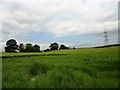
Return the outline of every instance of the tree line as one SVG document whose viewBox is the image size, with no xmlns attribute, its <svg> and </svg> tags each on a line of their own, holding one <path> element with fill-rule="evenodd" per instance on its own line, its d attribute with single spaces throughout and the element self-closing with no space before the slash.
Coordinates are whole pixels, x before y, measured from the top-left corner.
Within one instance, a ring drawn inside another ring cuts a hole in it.
<svg viewBox="0 0 120 90">
<path fill-rule="evenodd" d="M 6 42 L 6 47 L 3 48 L 5 48 L 5 52 L 19 52 L 17 51 L 22 52 L 40 52 L 40 46 L 36 44 L 34 45 L 33 45 L 30 43 L 25 44 L 25 45 L 22 43 L 21 43 L 18 45 L 16 40 L 15 39 L 11 39 Z M 59 48 L 59 43 L 58 45 L 55 41 L 54 43 L 51 43 L 49 47 L 50 48 L 43 51 L 45 52 L 54 50 L 63 49 L 73 49 L 70 47 L 68 47 L 62 44 L 61 44 Z M 75 47 L 72 48 L 75 49 Z"/>
</svg>

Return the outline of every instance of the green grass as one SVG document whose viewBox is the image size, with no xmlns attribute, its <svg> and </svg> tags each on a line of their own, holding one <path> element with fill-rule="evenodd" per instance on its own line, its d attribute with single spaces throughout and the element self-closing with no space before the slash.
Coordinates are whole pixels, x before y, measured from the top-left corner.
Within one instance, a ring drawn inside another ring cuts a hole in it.
<svg viewBox="0 0 120 90">
<path fill-rule="evenodd" d="M 84 49 L 64 50 L 58 50 L 49 52 L 31 53 L 2 53 L 3 56 L 9 56 L 31 55 L 36 54 L 39 56 L 23 57 L 19 57 L 3 58 L 2 61 L 2 84 L 3 88 L 117 88 L 118 86 L 118 62 L 118 47 L 112 47 L 110 48 L 100 48 Z"/>
<path fill-rule="evenodd" d="M 17 53 L 12 52 L 14 53 L 8 53 L 4 52 L 0 54 L 2 56 L 16 56 L 29 55 L 38 55 L 42 53 L 38 52 L 40 53 L 36 52 L 35 53 L 31 52 L 27 53 L 29 52 Z"/>
</svg>

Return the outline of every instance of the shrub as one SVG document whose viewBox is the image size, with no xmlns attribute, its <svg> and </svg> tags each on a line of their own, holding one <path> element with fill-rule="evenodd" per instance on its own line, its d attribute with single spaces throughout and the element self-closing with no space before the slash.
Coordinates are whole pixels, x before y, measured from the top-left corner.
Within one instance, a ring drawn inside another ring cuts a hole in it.
<svg viewBox="0 0 120 90">
<path fill-rule="evenodd" d="M 46 65 L 34 62 L 31 66 L 30 68 L 30 72 L 29 70 L 31 76 L 35 76 L 41 73 L 45 73 L 46 74 L 48 70 L 48 67 Z"/>
<path fill-rule="evenodd" d="M 46 50 L 43 51 L 45 52 L 52 51 L 50 49 L 46 49 Z"/>
</svg>

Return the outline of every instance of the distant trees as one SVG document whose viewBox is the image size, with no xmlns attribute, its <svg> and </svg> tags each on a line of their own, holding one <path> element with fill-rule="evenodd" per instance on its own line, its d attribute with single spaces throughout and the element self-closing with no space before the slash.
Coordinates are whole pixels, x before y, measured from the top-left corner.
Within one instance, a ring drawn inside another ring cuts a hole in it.
<svg viewBox="0 0 120 90">
<path fill-rule="evenodd" d="M 25 44 L 21 43 L 19 45 L 19 52 L 24 52 L 24 45 Z"/>
<path fill-rule="evenodd" d="M 76 49 L 74 46 L 73 49 Z"/>
<path fill-rule="evenodd" d="M 25 47 L 26 47 L 25 50 L 27 52 L 32 52 L 33 50 L 33 45 L 31 43 L 27 43 Z"/>
<path fill-rule="evenodd" d="M 25 45 L 22 43 L 21 42 L 18 46 L 16 40 L 12 39 L 8 40 L 6 43 L 5 52 L 17 52 L 19 49 L 19 52 L 40 52 L 40 46 L 36 44 L 34 45 L 33 45 L 30 43 L 25 44 Z M 59 48 L 59 44 L 55 42 L 53 43 L 51 43 L 49 47 L 51 49 L 45 49 L 44 52 L 51 51 L 52 50 L 65 49 L 75 49 L 75 47 L 71 48 L 72 47 L 68 47 L 62 44 L 61 44 Z"/>
<path fill-rule="evenodd" d="M 17 44 L 16 40 L 12 39 L 8 40 L 6 43 L 5 52 L 17 52 L 19 46 Z"/>
<path fill-rule="evenodd" d="M 52 51 L 50 49 L 46 49 L 46 50 L 43 51 L 45 52 Z"/>
<path fill-rule="evenodd" d="M 6 43 L 6 47 L 3 48 L 5 48 L 5 52 L 17 52 L 19 49 L 19 52 L 40 52 L 40 46 L 36 44 L 34 46 L 30 43 L 28 43 L 25 45 L 22 43 L 21 42 L 18 46 L 16 40 L 12 39 L 8 40 Z"/>
<path fill-rule="evenodd" d="M 68 49 L 70 48 L 66 46 L 62 44 L 61 44 L 59 49 Z"/>
<path fill-rule="evenodd" d="M 50 46 L 49 46 L 51 50 L 58 50 L 59 45 L 55 42 L 53 44 L 52 42 Z"/>
<path fill-rule="evenodd" d="M 25 45 L 22 43 L 20 43 L 19 47 L 19 51 L 22 52 L 40 52 L 40 46 L 36 44 L 34 46 L 30 43 L 28 43 Z"/>
<path fill-rule="evenodd" d="M 62 44 L 61 44 L 59 48 L 59 45 L 55 42 L 53 43 L 51 43 L 50 47 L 49 45 L 50 49 L 51 50 L 47 49 L 45 51 L 55 50 L 62 49 L 72 49 Z M 75 50 L 75 47 L 74 48 Z"/>
<path fill-rule="evenodd" d="M 33 46 L 33 51 L 35 52 L 39 52 L 40 50 L 40 46 L 36 44 Z"/>
</svg>

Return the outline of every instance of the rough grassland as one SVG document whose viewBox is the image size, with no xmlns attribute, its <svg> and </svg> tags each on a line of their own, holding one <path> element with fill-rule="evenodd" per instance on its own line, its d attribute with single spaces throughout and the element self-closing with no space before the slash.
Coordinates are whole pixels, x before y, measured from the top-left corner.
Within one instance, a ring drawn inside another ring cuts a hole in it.
<svg viewBox="0 0 120 90">
<path fill-rule="evenodd" d="M 118 86 L 118 47 L 112 47 L 110 48 L 100 48 L 84 49 L 64 50 L 60 50 L 48 52 L 42 53 L 44 52 L 38 53 L 37 53 L 37 56 L 21 57 L 2 58 L 2 84 L 3 88 L 117 88 Z M 14 56 L 19 55 L 31 55 L 36 54 L 36 53 L 4 53 L 1 55 L 5 56 L 9 56 L 10 55 Z"/>
</svg>

